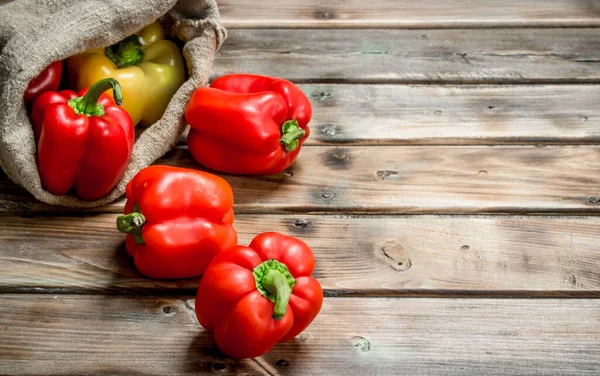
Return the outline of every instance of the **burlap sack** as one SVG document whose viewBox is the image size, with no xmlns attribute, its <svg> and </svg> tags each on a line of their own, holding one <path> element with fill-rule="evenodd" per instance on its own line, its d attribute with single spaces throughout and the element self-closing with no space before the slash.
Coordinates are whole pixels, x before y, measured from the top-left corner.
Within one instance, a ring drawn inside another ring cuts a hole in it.
<svg viewBox="0 0 600 376">
<path fill-rule="evenodd" d="M 17 0 L 0 7 L 0 165 L 8 177 L 34 195 L 38 200 L 54 205 L 81 208 L 97 207 L 115 200 L 123 194 L 127 183 L 137 172 L 150 164 L 170 150 L 179 139 L 186 126 L 183 121 L 182 115 L 189 97 L 196 88 L 206 85 L 215 53 L 226 37 L 226 30 L 220 25 L 218 9 L 215 0 Z M 42 188 L 36 164 L 36 148 L 32 128 L 27 115 L 22 95 L 29 81 L 36 76 L 51 62 L 66 58 L 91 48 L 107 47 L 160 18 L 169 34 L 185 42 L 183 52 L 189 72 L 189 78 L 173 97 L 161 120 L 144 131 L 135 144 L 132 158 L 123 178 L 112 192 L 104 198 L 96 201 L 84 201 L 72 196 L 55 196 Z"/>
</svg>

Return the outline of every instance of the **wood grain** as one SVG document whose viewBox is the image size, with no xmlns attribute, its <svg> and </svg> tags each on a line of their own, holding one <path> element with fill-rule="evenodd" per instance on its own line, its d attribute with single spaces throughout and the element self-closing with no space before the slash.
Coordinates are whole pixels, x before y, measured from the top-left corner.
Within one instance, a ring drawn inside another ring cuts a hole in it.
<svg viewBox="0 0 600 376">
<path fill-rule="evenodd" d="M 411 0 L 399 2 L 394 0 L 373 0 L 366 4 L 360 0 L 330 1 L 325 5 L 322 1 L 312 0 L 280 0 L 276 4 L 268 0 L 217 0 L 222 22 L 228 29 L 241 28 L 416 28 L 422 29 L 433 28 L 552 27 L 588 27 L 600 25 L 600 7 L 594 0 L 584 1 L 556 0 L 551 1 L 539 0 L 520 1 L 516 0 L 480 0 L 475 3 L 468 0 L 455 0 L 448 2 L 442 2 L 431 0 Z M 14 0 L 0 0 L 0 5 L 8 3 Z"/>
<path fill-rule="evenodd" d="M 594 85 L 478 86 L 365 85 L 305 84 L 299 86 L 311 100 L 313 107 L 312 134 L 305 144 L 349 144 L 353 145 L 402 144 L 533 144 L 563 143 L 567 144 L 600 143 L 600 113 L 598 109 L 600 87 Z"/>
<path fill-rule="evenodd" d="M 294 165 L 287 171 L 275 175 L 259 177 L 222 175 L 234 188 L 236 213 L 274 213 L 299 212 L 395 214 L 550 213 L 600 213 L 600 146 L 469 146 L 462 147 L 428 146 L 390 147 L 382 146 L 352 147 L 305 147 Z M 20 213 L 26 215 L 31 212 L 62 210 L 37 202 L 11 183 L 3 182 L 4 188 L 0 197 L 0 207 L 5 208 L 4 214 Z M 156 163 L 192 168 L 201 168 L 185 147 L 177 147 Z M 120 212 L 124 204 L 124 199 L 96 210 L 106 212 Z"/>
<path fill-rule="evenodd" d="M 0 375 L 107 374 L 154 375 L 207 373 L 317 375 L 345 374 L 596 375 L 600 367 L 600 240 L 600 118 L 597 110 L 600 91 L 600 6 L 596 1 L 490 0 L 416 1 L 280 1 L 218 0 L 229 37 L 215 61 L 215 75 L 244 72 L 281 76 L 299 83 L 314 104 L 313 135 L 293 169 L 270 177 L 226 176 L 236 194 L 236 225 L 243 245 L 261 231 L 279 231 L 302 238 L 314 249 L 318 265 L 315 273 L 327 295 L 321 315 L 303 335 L 257 359 L 236 361 L 223 355 L 195 319 L 193 297 L 199 279 L 161 281 L 144 278 L 135 269 L 114 226 L 116 212 L 122 211 L 123 199 L 94 212 L 76 213 L 39 203 L 0 173 Z M 185 147 L 179 146 L 157 163 L 199 168 Z"/>
<path fill-rule="evenodd" d="M 600 87 L 596 85 L 406 85 L 368 84 L 299 84 L 300 89 L 307 95 L 312 105 L 311 135 L 305 145 L 467 145 L 484 144 L 489 145 L 512 144 L 600 144 L 600 114 L 597 109 Z M 179 142 L 180 146 L 186 144 L 185 133 Z"/>
<path fill-rule="evenodd" d="M 224 175 L 233 187 L 237 209 L 239 213 L 288 212 L 336 212 L 343 211 L 357 213 L 454 213 L 568 213 L 577 212 L 600 213 L 600 146 L 549 146 L 545 147 L 523 146 L 423 147 L 305 147 L 296 163 L 287 172 L 265 177 L 248 177 Z M 162 162 L 185 167 L 200 167 L 184 147 L 174 151 Z"/>
<path fill-rule="evenodd" d="M 393 83 L 513 83 L 600 82 L 600 34 L 593 28 L 575 29 L 486 29 L 475 32 L 467 29 L 437 30 L 401 30 L 379 29 L 358 30 L 268 29 L 243 29 L 231 30 L 227 41 L 216 56 L 213 77 L 240 72 L 264 74 L 286 78 L 296 82 Z"/>
<path fill-rule="evenodd" d="M 0 300 L 1 323 L 0 340 L 0 374 L 120 374 L 143 375 L 194 374 L 205 372 L 306 375 L 357 374 L 419 374 L 438 375 L 457 374 L 534 375 L 595 374 L 600 366 L 600 300 L 560 300 L 368 299 L 338 298 L 326 299 L 321 313 L 309 328 L 297 338 L 254 360 L 235 361 L 222 355 L 215 347 L 213 337 L 195 322 L 192 298 L 141 298 L 29 295 L 1 295 Z"/>
<path fill-rule="evenodd" d="M 265 0 L 217 0 L 222 20 L 227 28 L 272 28 L 276 27 L 295 28 L 307 27 L 316 28 L 353 28 L 357 27 L 416 28 L 444 28 L 455 27 L 468 28 L 491 27 L 563 27 L 598 26 L 600 22 L 600 5 L 594 1 L 580 1 L 560 0 L 556 1 L 532 0 L 525 1 L 511 0 L 500 1 L 492 0 L 479 0 L 475 2 L 467 0 L 456 0 L 444 2 L 429 0 L 410 0 L 406 1 L 384 0 L 365 1 L 354 0 L 325 2 L 316 0 L 281 0 L 276 2 Z"/>
<path fill-rule="evenodd" d="M 265 231 L 277 231 L 301 238 L 311 246 L 317 258 L 316 276 L 330 295 L 449 296 L 600 297 L 600 273 L 596 267 L 600 262 L 600 217 L 479 217 L 466 216 L 370 217 L 280 215 L 238 215 L 235 225 L 240 237 L 240 244 L 248 244 L 255 235 Z M 26 218 L 0 217 L 0 292 L 91 293 L 130 294 L 195 293 L 199 279 L 163 281 L 144 278 L 136 270 L 123 245 L 124 236 L 115 230 L 115 215 L 105 214 L 83 217 L 50 217 Z"/>
</svg>

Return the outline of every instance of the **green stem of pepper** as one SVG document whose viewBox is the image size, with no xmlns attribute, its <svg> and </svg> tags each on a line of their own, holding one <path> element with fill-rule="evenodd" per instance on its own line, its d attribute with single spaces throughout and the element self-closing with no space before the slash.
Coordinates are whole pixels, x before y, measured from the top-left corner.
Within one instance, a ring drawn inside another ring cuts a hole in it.
<svg viewBox="0 0 600 376">
<path fill-rule="evenodd" d="M 282 136 L 280 140 L 281 144 L 284 145 L 286 152 L 290 152 L 296 149 L 299 145 L 299 141 L 306 133 L 306 131 L 300 127 L 296 119 L 291 120 L 287 121 L 282 125 Z"/>
<path fill-rule="evenodd" d="M 129 66 L 137 65 L 143 61 L 144 57 L 143 47 L 146 45 L 142 37 L 136 34 L 134 34 L 110 46 L 105 49 L 105 55 L 114 62 L 117 67 L 121 68 Z"/>
<path fill-rule="evenodd" d="M 281 320 L 286 312 L 289 301 L 295 281 L 288 269 L 286 265 L 276 260 L 269 260 L 262 263 L 253 269 L 257 290 L 266 298 L 270 300 L 274 303 L 273 319 L 277 320 Z"/>
<path fill-rule="evenodd" d="M 121 215 L 116 219 L 117 229 L 121 232 L 133 235 L 135 238 L 136 244 L 144 244 L 144 241 L 142 237 L 142 229 L 146 219 L 142 213 L 140 213 L 138 204 L 136 205 L 133 212 L 129 214 Z"/>
<path fill-rule="evenodd" d="M 117 105 L 121 105 L 123 100 L 121 89 L 119 82 L 112 78 L 107 78 L 98 81 L 90 87 L 86 94 L 82 97 L 78 97 L 68 101 L 68 105 L 78 114 L 83 114 L 89 116 L 104 116 L 104 106 L 98 102 L 101 95 L 107 90 L 112 89 L 113 91 L 113 96 Z"/>
</svg>

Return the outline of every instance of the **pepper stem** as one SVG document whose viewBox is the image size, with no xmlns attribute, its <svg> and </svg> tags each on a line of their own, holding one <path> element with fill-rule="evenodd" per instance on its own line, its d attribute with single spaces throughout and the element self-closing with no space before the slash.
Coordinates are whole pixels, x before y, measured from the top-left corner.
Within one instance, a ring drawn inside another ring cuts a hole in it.
<svg viewBox="0 0 600 376">
<path fill-rule="evenodd" d="M 299 145 L 299 141 L 306 133 L 306 131 L 300 127 L 296 119 L 291 120 L 287 121 L 282 125 L 282 136 L 280 140 L 281 144 L 284 145 L 286 152 L 290 152 L 296 149 Z"/>
<path fill-rule="evenodd" d="M 142 37 L 136 34 L 134 34 L 110 46 L 105 49 L 106 56 L 113 61 L 118 68 L 121 68 L 138 64 L 142 62 L 144 58 L 144 53 L 142 49 L 146 44 Z"/>
<path fill-rule="evenodd" d="M 117 229 L 121 232 L 129 234 L 134 235 L 136 244 L 144 244 L 144 241 L 142 237 L 142 228 L 145 223 L 145 218 L 143 214 L 139 212 L 139 207 L 136 205 L 133 212 L 129 214 L 121 215 L 116 220 Z"/>
<path fill-rule="evenodd" d="M 253 269 L 257 290 L 266 298 L 275 303 L 272 317 L 276 320 L 281 320 L 286 312 L 293 286 L 295 285 L 295 280 L 289 271 L 286 265 L 276 260 L 269 260 L 262 263 Z"/>
<path fill-rule="evenodd" d="M 118 81 L 112 78 L 106 78 L 98 81 L 92 85 L 84 96 L 75 98 L 68 102 L 69 106 L 73 108 L 77 114 L 83 114 L 89 116 L 104 116 L 104 106 L 98 102 L 101 95 L 107 90 L 112 89 L 115 101 L 118 105 L 122 104 L 123 99 L 120 85 Z"/>
</svg>

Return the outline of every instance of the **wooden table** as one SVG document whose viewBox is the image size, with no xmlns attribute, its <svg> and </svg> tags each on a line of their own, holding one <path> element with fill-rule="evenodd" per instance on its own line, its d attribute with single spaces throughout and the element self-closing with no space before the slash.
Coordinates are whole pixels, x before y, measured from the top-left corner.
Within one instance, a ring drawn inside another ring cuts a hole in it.
<svg viewBox="0 0 600 376">
<path fill-rule="evenodd" d="M 160 281 L 143 278 L 134 268 L 113 222 L 124 201 L 85 214 L 66 211 L 40 204 L 4 177 L 0 178 L 0 374 L 104 374 L 153 375 L 211 373 L 290 374 L 296 375 L 451 374 L 600 374 L 600 137 L 600 1 L 545 0 L 462 0 L 280 1 L 223 0 L 218 3 L 230 36 L 215 62 L 214 77 L 240 71 L 282 76 L 298 83 L 314 104 L 312 134 L 295 166 L 284 173 L 266 177 L 225 176 L 235 191 L 238 232 L 244 245 L 256 234 L 271 229 L 302 238 L 314 249 L 318 263 L 315 275 L 324 286 L 326 298 L 321 314 L 301 336 L 256 359 L 235 361 L 222 355 L 195 319 L 193 299 L 198 280 Z M 159 162 L 200 169 L 183 144 Z"/>
</svg>

